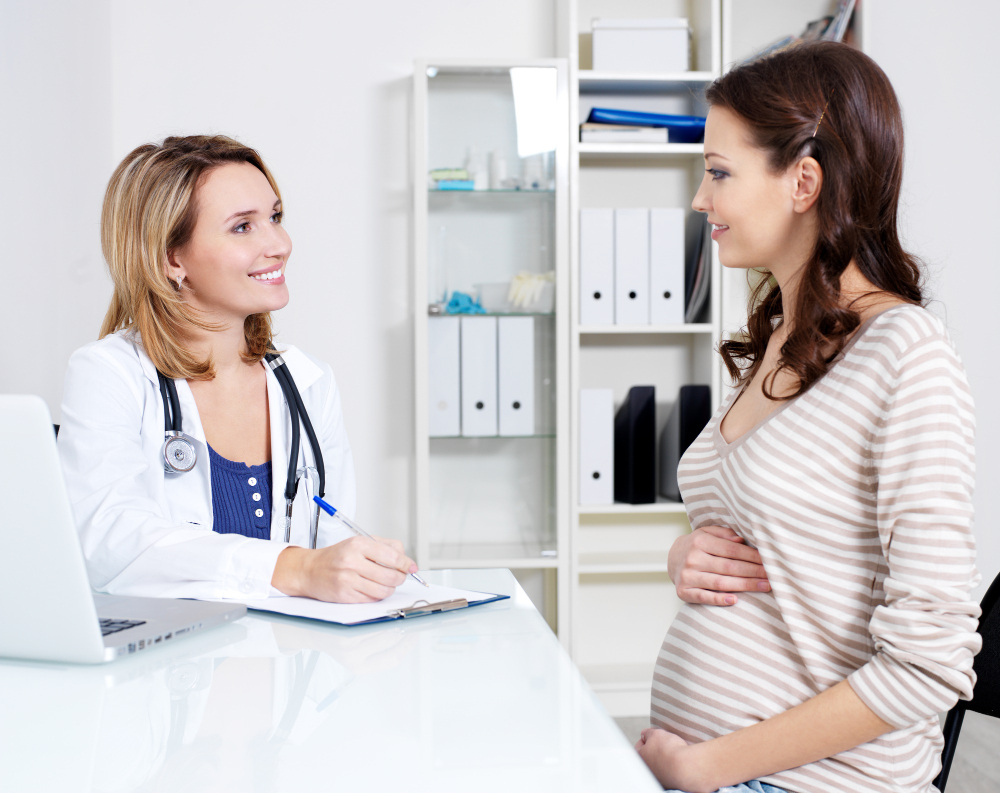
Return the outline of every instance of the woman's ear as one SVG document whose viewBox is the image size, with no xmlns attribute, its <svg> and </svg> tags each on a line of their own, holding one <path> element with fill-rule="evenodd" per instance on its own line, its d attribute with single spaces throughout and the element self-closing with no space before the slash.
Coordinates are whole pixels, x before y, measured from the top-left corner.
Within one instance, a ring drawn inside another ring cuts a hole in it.
<svg viewBox="0 0 1000 793">
<path fill-rule="evenodd" d="M 792 175 L 794 187 L 792 197 L 794 211 L 798 213 L 804 213 L 813 207 L 819 196 L 823 180 L 823 173 L 820 164 L 811 155 L 802 158 L 792 166 L 793 171 Z"/>
<path fill-rule="evenodd" d="M 187 276 L 186 270 L 181 259 L 174 250 L 169 250 L 167 254 L 165 266 L 165 274 L 168 280 L 175 284 L 180 290 L 184 280 Z"/>
</svg>

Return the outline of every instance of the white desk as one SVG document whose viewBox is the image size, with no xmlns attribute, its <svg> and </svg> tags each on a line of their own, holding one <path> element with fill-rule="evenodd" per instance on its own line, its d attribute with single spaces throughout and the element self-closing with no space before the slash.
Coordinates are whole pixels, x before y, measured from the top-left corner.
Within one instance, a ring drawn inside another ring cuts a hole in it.
<svg viewBox="0 0 1000 793">
<path fill-rule="evenodd" d="M 257 613 L 228 626 L 101 667 L 72 667 L 0 660 L 0 791 L 212 791 L 307 793 L 313 791 L 420 793 L 659 791 L 660 787 L 597 700 L 512 575 L 506 569 L 427 572 L 434 583 L 512 595 L 511 599 L 463 611 L 388 624 L 350 628 Z"/>
</svg>

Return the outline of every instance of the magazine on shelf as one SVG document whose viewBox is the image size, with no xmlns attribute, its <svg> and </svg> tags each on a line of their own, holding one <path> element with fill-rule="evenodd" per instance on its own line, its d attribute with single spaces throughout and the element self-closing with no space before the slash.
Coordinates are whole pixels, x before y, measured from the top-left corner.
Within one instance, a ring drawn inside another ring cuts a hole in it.
<svg viewBox="0 0 1000 793">
<path fill-rule="evenodd" d="M 707 313 L 710 291 L 711 263 L 711 246 L 709 240 L 709 226 L 706 213 L 694 212 L 688 218 L 685 236 L 686 240 L 685 273 L 685 323 L 695 323 L 708 321 Z"/>
<path fill-rule="evenodd" d="M 743 62 L 748 62 L 809 42 L 821 40 L 839 42 L 843 41 L 849 27 L 854 9 L 856 4 L 856 0 L 839 0 L 836 12 L 831 16 L 826 16 L 808 23 L 805 30 L 799 36 L 789 35 L 777 40 Z"/>
<path fill-rule="evenodd" d="M 584 143 L 646 143 L 663 144 L 668 143 L 669 132 L 666 128 L 618 125 L 598 123 L 585 123 L 580 125 L 580 141 Z"/>
</svg>

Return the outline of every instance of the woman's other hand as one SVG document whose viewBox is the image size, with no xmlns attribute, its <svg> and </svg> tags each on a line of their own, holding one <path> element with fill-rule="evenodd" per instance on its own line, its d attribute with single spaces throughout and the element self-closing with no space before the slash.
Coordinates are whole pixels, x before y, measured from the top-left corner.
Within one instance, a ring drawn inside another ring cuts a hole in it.
<svg viewBox="0 0 1000 793">
<path fill-rule="evenodd" d="M 742 538 L 729 528 L 720 526 L 705 526 L 675 540 L 668 555 L 668 570 L 679 597 L 685 602 L 720 606 L 736 604 L 737 600 L 736 592 L 768 592 L 770 588 L 758 551 L 745 545 Z"/>
<path fill-rule="evenodd" d="M 643 730 L 635 748 L 650 770 L 665 789 L 683 790 L 692 793 L 708 792 L 716 788 L 708 788 L 702 782 L 693 747 L 680 737 L 661 728 L 651 727 Z"/>
<path fill-rule="evenodd" d="M 272 578 L 272 586 L 287 595 L 311 597 L 323 601 L 342 603 L 360 603 L 381 600 L 392 594 L 395 588 L 404 582 L 408 573 L 417 571 L 417 565 L 403 553 L 403 545 L 397 540 L 376 540 L 355 536 L 334 545 L 314 550 L 290 546 L 279 554 Z"/>
</svg>

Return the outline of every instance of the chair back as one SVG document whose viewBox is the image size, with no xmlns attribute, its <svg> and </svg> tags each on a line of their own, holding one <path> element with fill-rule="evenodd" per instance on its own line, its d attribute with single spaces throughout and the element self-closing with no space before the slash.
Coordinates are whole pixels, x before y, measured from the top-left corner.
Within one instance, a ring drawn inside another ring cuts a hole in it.
<svg viewBox="0 0 1000 793">
<path fill-rule="evenodd" d="M 998 575 L 987 592 L 982 602 L 982 613 L 978 630 L 982 637 L 982 649 L 974 660 L 974 667 L 977 677 L 973 698 L 970 702 L 964 703 L 966 710 L 1000 718 L 1000 609 L 996 606 L 1000 597 L 1000 575 Z"/>
<path fill-rule="evenodd" d="M 981 603 L 982 614 L 979 623 L 978 631 L 982 637 L 982 648 L 975 658 L 973 667 L 977 676 L 972 701 L 959 701 L 948 714 L 943 732 L 945 745 L 942 754 L 942 769 L 933 784 L 943 793 L 946 785 L 962 725 L 965 712 L 970 711 L 1000 718 L 1000 608 L 997 604 L 1000 599 L 1000 575 L 998 575 L 989 588 Z"/>
</svg>

